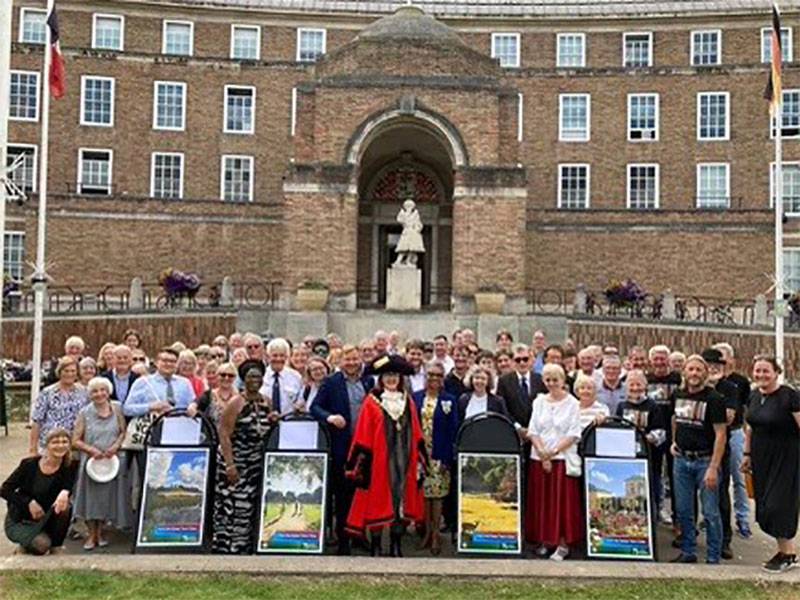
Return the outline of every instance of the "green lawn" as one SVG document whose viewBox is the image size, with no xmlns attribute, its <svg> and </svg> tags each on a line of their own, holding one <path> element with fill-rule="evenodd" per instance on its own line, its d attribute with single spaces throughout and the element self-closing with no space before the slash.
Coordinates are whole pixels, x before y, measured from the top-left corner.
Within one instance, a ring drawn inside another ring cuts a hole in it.
<svg viewBox="0 0 800 600">
<path fill-rule="evenodd" d="M 89 572 L 41 572 L 0 576 L 0 596 L 5 600 L 39 599 L 46 600 L 124 600 L 144 598 L 151 600 L 195 600 L 201 598 L 220 600 L 244 598 L 251 600 L 265 599 L 274 600 L 337 598 L 345 599 L 376 598 L 383 600 L 420 600 L 446 598 L 503 599 L 530 598 L 612 600 L 651 600 L 674 599 L 701 600 L 705 598 L 784 600 L 800 599 L 800 589 L 777 583 L 706 583 L 641 581 L 617 583 L 588 582 L 579 584 L 561 581 L 545 582 L 530 582 L 515 580 L 458 580 L 438 578 L 387 578 L 367 577 L 337 578 L 217 576 L 163 576 L 123 575 Z M 176 555 L 175 560 L 187 559 Z"/>
</svg>

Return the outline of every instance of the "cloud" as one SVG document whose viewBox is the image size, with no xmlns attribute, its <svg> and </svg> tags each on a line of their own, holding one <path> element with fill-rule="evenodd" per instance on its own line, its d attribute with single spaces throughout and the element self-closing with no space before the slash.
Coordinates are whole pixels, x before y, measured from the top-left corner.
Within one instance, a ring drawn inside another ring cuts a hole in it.
<svg viewBox="0 0 800 600">
<path fill-rule="evenodd" d="M 148 466 L 147 464 L 149 486 L 153 488 L 162 488 L 168 485 L 169 472 L 173 457 L 173 453 L 168 451 L 164 452 L 155 451 L 151 451 L 148 457 Z"/>
<path fill-rule="evenodd" d="M 592 478 L 607 484 L 611 483 L 612 479 L 608 475 L 601 471 L 597 470 L 592 470 Z"/>
<path fill-rule="evenodd" d="M 182 485 L 186 487 L 190 487 L 198 489 L 202 489 L 204 484 L 204 469 L 202 465 L 184 463 L 179 466 L 178 475 Z"/>
</svg>

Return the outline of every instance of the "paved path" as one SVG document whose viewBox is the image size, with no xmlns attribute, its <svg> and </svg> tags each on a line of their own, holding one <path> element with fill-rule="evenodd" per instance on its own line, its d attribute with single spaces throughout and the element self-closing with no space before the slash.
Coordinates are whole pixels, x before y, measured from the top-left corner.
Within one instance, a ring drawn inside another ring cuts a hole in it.
<svg viewBox="0 0 800 600">
<path fill-rule="evenodd" d="M 82 541 L 68 540 L 65 555 L 41 558 L 14 554 L 14 546 L 0 534 L 0 571 L 51 569 L 96 569 L 106 571 L 238 572 L 264 574 L 375 575 L 406 575 L 410 573 L 435 576 L 487 577 L 600 578 L 624 579 L 649 578 L 727 580 L 752 580 L 769 577 L 800 583 L 800 568 L 777 577 L 764 574 L 759 568 L 761 563 L 774 553 L 773 541 L 754 526 L 754 536 L 750 540 L 734 539 L 733 548 L 736 558 L 719 566 L 601 561 L 597 562 L 568 560 L 562 563 L 546 560 L 524 559 L 455 559 L 449 543 L 444 547 L 442 556 L 434 559 L 425 551 L 417 550 L 418 541 L 410 535 L 405 538 L 404 548 L 408 558 L 400 560 L 363 556 L 343 557 L 327 556 L 298 558 L 275 556 L 231 557 L 212 555 L 192 555 L 190 561 L 175 555 L 130 555 L 131 535 L 114 531 L 110 536 L 110 547 L 89 552 L 82 551 Z M 11 425 L 11 436 L 0 436 L 0 481 L 4 480 L 25 454 L 27 446 L 27 430 L 22 424 Z M 671 536 L 668 528 L 660 526 L 658 532 L 658 551 L 662 560 L 668 560 L 678 552 L 670 547 Z M 5 502 L 0 502 L 0 523 L 5 518 Z M 699 556 L 704 555 L 703 536 L 700 536 Z"/>
</svg>

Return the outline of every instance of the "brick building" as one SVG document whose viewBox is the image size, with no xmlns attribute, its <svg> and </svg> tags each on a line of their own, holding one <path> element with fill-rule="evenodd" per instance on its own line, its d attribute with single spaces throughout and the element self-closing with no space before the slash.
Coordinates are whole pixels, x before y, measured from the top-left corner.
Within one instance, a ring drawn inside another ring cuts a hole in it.
<svg viewBox="0 0 800 600">
<path fill-rule="evenodd" d="M 287 306 L 303 281 L 321 281 L 331 289 L 331 307 L 379 306 L 385 299 L 385 272 L 400 230 L 394 219 L 403 198 L 415 197 L 425 224 L 424 303 L 468 309 L 478 288 L 495 285 L 507 292 L 507 311 L 525 311 L 526 290 L 605 286 L 614 277 L 633 277 L 650 291 L 746 298 L 767 290 L 772 264 L 771 166 L 773 147 L 766 103 L 762 98 L 769 57 L 769 1 L 658 2 L 515 0 L 503 3 L 431 0 L 418 9 L 399 1 L 339 2 L 324 0 L 66 0 L 59 2 L 62 47 L 67 59 L 67 96 L 51 103 L 47 253 L 56 283 L 124 282 L 135 276 L 152 281 L 165 266 L 196 271 L 206 280 L 281 281 Z M 28 168 L 16 174 L 32 194 L 26 206 L 10 208 L 6 244 L 15 276 L 35 256 L 35 200 L 44 1 L 15 0 L 10 153 L 29 152 Z M 784 2 L 784 199 L 789 214 L 784 234 L 791 285 L 800 288 L 800 193 L 800 74 L 793 61 L 792 34 L 800 19 L 800 2 Z"/>
</svg>

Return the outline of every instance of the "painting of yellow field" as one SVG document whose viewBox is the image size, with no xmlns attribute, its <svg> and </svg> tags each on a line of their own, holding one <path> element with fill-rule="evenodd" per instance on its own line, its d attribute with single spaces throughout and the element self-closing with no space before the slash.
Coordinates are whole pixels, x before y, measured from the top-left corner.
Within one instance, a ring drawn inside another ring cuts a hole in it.
<svg viewBox="0 0 800 600">
<path fill-rule="evenodd" d="M 519 455 L 509 455 L 473 453 L 460 453 L 459 458 L 459 472 L 458 551 L 465 553 L 518 554 L 521 550 L 520 477 Z"/>
</svg>

